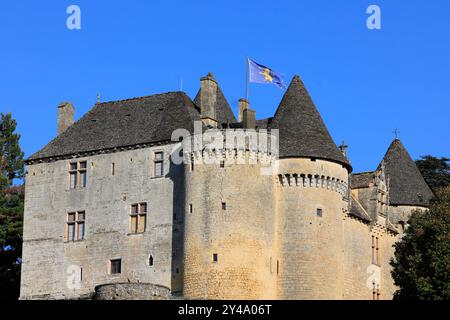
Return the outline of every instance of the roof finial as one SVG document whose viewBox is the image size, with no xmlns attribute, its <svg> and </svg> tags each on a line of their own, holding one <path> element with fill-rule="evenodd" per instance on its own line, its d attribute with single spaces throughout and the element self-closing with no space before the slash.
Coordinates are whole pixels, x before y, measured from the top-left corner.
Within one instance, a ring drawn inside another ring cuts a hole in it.
<svg viewBox="0 0 450 320">
<path fill-rule="evenodd" d="M 341 145 L 339 147 L 340 150 L 344 156 L 345 157 L 347 158 L 347 151 L 348 145 L 346 145 L 345 141 L 342 141 Z"/>
<path fill-rule="evenodd" d="M 100 103 L 100 95 L 101 94 L 97 93 L 97 103 Z"/>
<path fill-rule="evenodd" d="M 401 132 L 397 129 L 399 128 L 395 128 L 395 130 L 393 132 L 395 136 L 395 140 L 398 140 L 398 134 Z"/>
</svg>

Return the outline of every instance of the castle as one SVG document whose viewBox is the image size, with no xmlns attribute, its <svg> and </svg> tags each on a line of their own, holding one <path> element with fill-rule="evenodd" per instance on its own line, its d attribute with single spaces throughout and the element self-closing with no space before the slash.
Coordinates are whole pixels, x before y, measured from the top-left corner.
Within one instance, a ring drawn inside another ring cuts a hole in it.
<svg viewBox="0 0 450 320">
<path fill-rule="evenodd" d="M 27 160 L 21 299 L 76 299 L 94 297 L 113 299 L 391 299 L 396 289 L 391 276 L 389 262 L 393 255 L 393 244 L 401 238 L 413 209 L 426 210 L 432 193 L 402 143 L 395 138 L 377 169 L 373 172 L 353 173 L 344 145 L 337 148 L 301 79 L 297 76 L 293 78 L 273 118 L 258 120 L 246 99 L 239 100 L 239 115 L 236 119 L 217 81 L 211 73 L 201 79 L 201 88 L 193 101 L 183 92 L 173 92 L 119 101 L 99 103 L 74 124 L 74 107 L 68 102 L 58 105 L 58 136 Z M 213 129 L 217 132 L 278 132 L 278 155 L 269 152 L 231 146 L 179 151 L 180 142 L 193 140 L 196 124 L 200 123 L 200 133 Z M 173 133 L 181 129 L 188 133 L 183 139 L 174 140 Z M 185 161 L 179 163 L 172 161 L 175 149 Z M 270 174 L 261 174 L 266 162 L 273 168 Z M 244 159 L 244 164 L 235 163 L 237 158 Z"/>
</svg>

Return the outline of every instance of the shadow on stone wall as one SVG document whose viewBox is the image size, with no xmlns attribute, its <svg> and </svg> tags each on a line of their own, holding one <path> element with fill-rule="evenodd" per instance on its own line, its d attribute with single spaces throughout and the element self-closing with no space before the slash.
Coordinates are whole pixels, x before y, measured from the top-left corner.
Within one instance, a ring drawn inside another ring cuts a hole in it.
<svg viewBox="0 0 450 320">
<path fill-rule="evenodd" d="M 171 294 L 170 289 L 165 287 L 152 284 L 144 283 L 121 283 L 117 284 L 109 284 L 97 286 L 95 289 L 95 293 L 92 297 L 93 300 L 170 300 L 174 299 Z"/>
</svg>

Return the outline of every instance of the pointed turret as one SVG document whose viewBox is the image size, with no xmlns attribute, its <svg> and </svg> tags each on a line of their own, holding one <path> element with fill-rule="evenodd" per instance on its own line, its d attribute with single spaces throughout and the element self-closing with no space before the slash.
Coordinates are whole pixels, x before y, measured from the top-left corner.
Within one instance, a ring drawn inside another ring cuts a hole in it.
<svg viewBox="0 0 450 320">
<path fill-rule="evenodd" d="M 287 157 L 303 157 L 329 160 L 343 164 L 351 171 L 351 166 L 348 161 L 339 150 L 334 142 L 308 92 L 299 76 L 295 76 L 285 94 L 279 106 L 272 122 L 272 128 L 279 129 L 280 139 L 280 158 Z"/>
<path fill-rule="evenodd" d="M 386 176 L 389 182 L 389 191 L 390 205 L 396 205 L 425 206 L 429 205 L 429 200 L 433 197 L 433 193 L 425 181 L 415 163 L 399 139 L 395 139 L 391 144 L 383 160 L 385 167 Z"/>
</svg>

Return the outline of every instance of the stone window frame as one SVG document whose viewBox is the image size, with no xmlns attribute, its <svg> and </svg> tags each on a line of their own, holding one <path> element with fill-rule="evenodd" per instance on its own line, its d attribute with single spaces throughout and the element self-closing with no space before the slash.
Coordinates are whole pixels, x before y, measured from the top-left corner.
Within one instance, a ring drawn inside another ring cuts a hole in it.
<svg viewBox="0 0 450 320">
<path fill-rule="evenodd" d="M 84 210 L 80 211 L 75 211 L 69 212 L 67 213 L 66 226 L 66 242 L 77 242 L 85 240 L 86 230 L 86 214 Z M 83 233 L 80 238 L 80 226 L 83 226 L 82 231 L 83 229 Z M 72 237 L 71 239 L 70 237 L 70 229 L 73 228 Z"/>
<path fill-rule="evenodd" d="M 85 189 L 87 186 L 87 160 L 83 160 L 81 161 L 70 161 L 68 165 L 68 180 L 69 190 L 81 189 Z M 75 180 L 71 180 L 73 176 L 75 176 Z M 82 180 L 83 175 L 84 176 L 84 180 Z M 74 181 L 74 185 L 73 186 L 72 181 Z"/>
<path fill-rule="evenodd" d="M 165 167 L 164 163 L 165 161 L 164 156 L 165 158 L 165 154 L 164 150 L 160 149 L 158 149 L 153 151 L 152 160 L 153 165 L 152 178 L 163 178 L 164 176 L 164 171 Z M 161 164 L 161 174 L 159 174 L 156 172 L 157 168 L 157 164 Z M 161 154 L 161 158 L 157 158 L 158 153 L 159 154 Z"/>
<path fill-rule="evenodd" d="M 318 218 L 322 218 L 323 216 L 323 208 L 319 207 L 317 208 L 316 209 L 316 215 Z"/>
<path fill-rule="evenodd" d="M 380 257 L 379 236 L 375 235 L 372 235 L 372 264 L 377 266 L 381 266 L 380 259 Z"/>
<path fill-rule="evenodd" d="M 148 206 L 147 202 L 142 202 L 140 203 L 135 203 L 130 205 L 130 230 L 129 234 L 140 234 L 145 233 L 146 229 L 147 221 Z"/>
<path fill-rule="evenodd" d="M 109 262 L 108 274 L 114 276 L 120 276 L 123 272 L 123 262 L 122 258 L 112 258 L 114 259 L 110 259 Z M 116 263 L 119 262 L 118 271 L 113 269 L 114 265 L 114 263 Z M 115 271 L 117 272 L 112 272 Z"/>
</svg>

